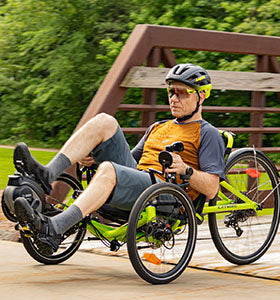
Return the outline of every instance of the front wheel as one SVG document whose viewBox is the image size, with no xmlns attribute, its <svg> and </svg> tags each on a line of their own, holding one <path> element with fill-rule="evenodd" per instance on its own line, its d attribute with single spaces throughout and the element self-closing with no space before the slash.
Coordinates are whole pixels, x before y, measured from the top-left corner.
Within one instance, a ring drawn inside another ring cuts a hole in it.
<svg viewBox="0 0 280 300">
<path fill-rule="evenodd" d="M 213 213 L 209 214 L 209 225 L 212 238 L 217 249 L 222 256 L 227 260 L 232 263 L 240 265 L 252 263 L 261 257 L 269 248 L 276 234 L 278 226 L 280 213 L 279 184 L 278 175 L 274 166 L 271 162 L 262 152 L 249 148 L 245 148 L 233 152 L 228 161 L 225 167 L 226 182 L 257 204 L 257 211 L 252 209 L 236 210 L 225 213 Z M 222 187 L 221 190 L 231 201 L 232 205 L 244 202 L 239 197 Z M 209 201 L 209 206 L 216 206 L 216 199 Z"/>
<path fill-rule="evenodd" d="M 76 225 L 69 229 L 65 234 L 65 240 L 60 244 L 59 248 L 56 252 L 51 255 L 47 255 L 42 253 L 37 245 L 38 245 L 38 241 L 33 236 L 27 237 L 22 231 L 21 234 L 23 244 L 29 255 L 37 261 L 44 264 L 57 264 L 62 262 L 66 260 L 72 256 L 78 249 L 84 238 L 86 231 L 86 226 L 83 222 Z M 65 203 L 69 197 L 73 196 L 76 197 L 75 194 L 84 188 L 81 185 L 75 178 L 68 174 L 64 173 L 57 178 L 57 180 L 60 184 L 60 190 L 63 191 L 67 190 L 68 194 L 65 196 L 65 200 L 60 198 L 59 202 Z M 61 211 L 56 211 L 47 211 L 46 214 L 60 213 Z"/>
<path fill-rule="evenodd" d="M 186 268 L 192 256 L 195 247 L 197 232 L 196 220 L 192 203 L 186 193 L 179 187 L 173 184 L 167 183 L 159 183 L 153 185 L 144 191 L 139 197 L 134 205 L 129 218 L 127 236 L 127 243 L 129 258 L 135 270 L 141 278 L 152 284 L 163 284 L 168 283 L 176 279 Z"/>
</svg>

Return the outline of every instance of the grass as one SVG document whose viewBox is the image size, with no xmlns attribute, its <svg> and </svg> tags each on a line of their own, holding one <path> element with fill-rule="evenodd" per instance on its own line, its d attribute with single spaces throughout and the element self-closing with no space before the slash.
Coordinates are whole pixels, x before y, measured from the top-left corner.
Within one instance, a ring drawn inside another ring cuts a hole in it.
<svg viewBox="0 0 280 300">
<path fill-rule="evenodd" d="M 12 175 L 16 171 L 13 162 L 13 149 L 1 148 L 0 149 L 0 190 L 3 190 L 6 186 L 8 182 L 8 175 Z M 30 151 L 32 154 L 36 159 L 37 160 L 44 165 L 46 164 L 55 156 L 56 152 L 41 151 L 35 150 L 37 151 Z"/>
</svg>

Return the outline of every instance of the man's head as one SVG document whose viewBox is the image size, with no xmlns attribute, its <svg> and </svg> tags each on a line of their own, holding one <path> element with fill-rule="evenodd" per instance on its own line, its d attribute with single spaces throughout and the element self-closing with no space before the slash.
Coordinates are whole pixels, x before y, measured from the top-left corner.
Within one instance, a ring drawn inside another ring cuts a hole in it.
<svg viewBox="0 0 280 300">
<path fill-rule="evenodd" d="M 210 77 L 206 71 L 201 67 L 196 65 L 190 64 L 180 64 L 173 67 L 169 72 L 166 77 L 166 81 L 169 85 L 168 91 L 169 93 L 169 97 L 170 107 L 172 114 L 176 117 L 178 121 L 184 121 L 189 119 L 193 117 L 199 110 L 200 105 L 202 104 L 204 100 L 210 96 L 210 92 L 212 87 Z"/>
</svg>

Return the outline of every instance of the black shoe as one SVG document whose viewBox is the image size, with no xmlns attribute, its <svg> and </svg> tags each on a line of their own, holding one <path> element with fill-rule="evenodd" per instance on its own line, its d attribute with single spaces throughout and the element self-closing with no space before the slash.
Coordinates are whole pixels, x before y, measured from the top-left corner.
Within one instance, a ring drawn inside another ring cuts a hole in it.
<svg viewBox="0 0 280 300">
<path fill-rule="evenodd" d="M 30 175 L 34 175 L 36 179 L 42 186 L 46 194 L 50 194 L 52 188 L 48 181 L 49 176 L 49 172 L 46 167 L 45 167 L 35 160 L 34 158 L 29 151 L 28 146 L 24 143 L 18 143 L 15 148 L 14 153 L 14 163 L 17 169 L 18 162 L 21 161 L 23 164 L 23 168 L 26 173 Z"/>
<path fill-rule="evenodd" d="M 47 255 L 51 255 L 58 250 L 60 244 L 63 240 L 63 236 L 56 233 L 51 222 L 50 218 L 43 215 L 33 210 L 26 199 L 22 197 L 18 197 L 15 201 L 14 205 L 15 213 L 20 224 L 28 224 L 31 230 L 34 235 L 34 240 L 41 253 Z"/>
</svg>

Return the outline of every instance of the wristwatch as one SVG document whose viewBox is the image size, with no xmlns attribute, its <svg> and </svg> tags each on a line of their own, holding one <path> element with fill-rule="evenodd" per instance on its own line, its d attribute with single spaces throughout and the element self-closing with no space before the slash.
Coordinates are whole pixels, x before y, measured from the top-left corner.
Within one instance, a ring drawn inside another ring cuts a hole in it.
<svg viewBox="0 0 280 300">
<path fill-rule="evenodd" d="M 190 180 L 191 175 L 192 177 L 193 172 L 193 168 L 189 166 L 187 166 L 185 173 L 186 174 L 180 175 L 180 178 L 183 180 Z"/>
</svg>

